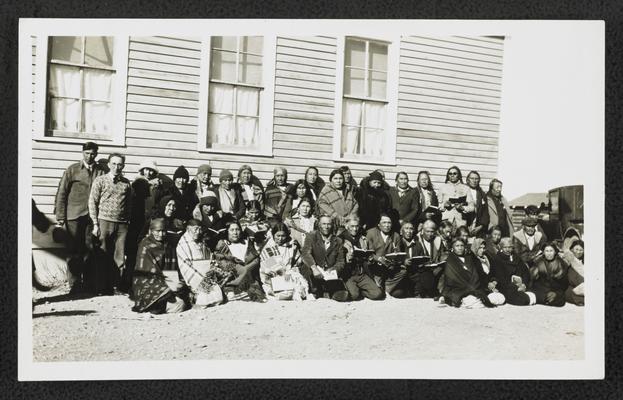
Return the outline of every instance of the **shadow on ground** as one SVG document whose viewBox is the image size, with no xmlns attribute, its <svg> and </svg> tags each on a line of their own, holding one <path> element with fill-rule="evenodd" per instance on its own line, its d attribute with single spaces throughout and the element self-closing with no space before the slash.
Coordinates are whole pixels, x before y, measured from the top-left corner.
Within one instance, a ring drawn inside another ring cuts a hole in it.
<svg viewBox="0 0 623 400">
<path fill-rule="evenodd" d="M 37 318 L 53 316 L 78 316 L 92 314 L 97 312 L 93 310 L 70 310 L 68 311 L 59 311 L 49 312 L 43 313 L 33 314 L 33 318 Z"/>
</svg>

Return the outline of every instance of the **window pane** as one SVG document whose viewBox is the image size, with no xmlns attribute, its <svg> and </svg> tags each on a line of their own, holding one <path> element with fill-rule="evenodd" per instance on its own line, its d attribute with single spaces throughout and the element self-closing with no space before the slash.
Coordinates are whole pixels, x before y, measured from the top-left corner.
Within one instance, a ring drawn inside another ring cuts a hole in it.
<svg viewBox="0 0 623 400">
<path fill-rule="evenodd" d="M 69 99 L 64 99 L 52 98 L 50 101 L 50 108 L 49 112 L 50 114 L 49 125 L 50 129 L 72 132 L 76 132 L 80 131 L 80 104 L 79 100 Z"/>
<path fill-rule="evenodd" d="M 259 89 L 251 88 L 237 87 L 237 114 L 244 116 L 251 116 L 255 117 L 259 116 L 259 101 L 260 91 Z"/>
<path fill-rule="evenodd" d="M 384 72 L 380 72 L 370 71 L 369 75 L 368 84 L 368 93 L 370 97 L 377 99 L 386 99 L 386 88 L 387 74 Z"/>
<path fill-rule="evenodd" d="M 263 54 L 263 36 L 246 36 L 241 38 L 241 47 L 240 51 L 248 53 Z"/>
<path fill-rule="evenodd" d="M 342 110 L 342 125 L 361 126 L 361 121 L 362 101 L 349 99 L 344 99 Z"/>
<path fill-rule="evenodd" d="M 259 129 L 258 119 L 251 117 L 236 117 L 237 140 L 235 144 L 245 146 L 254 146 L 258 144 Z"/>
<path fill-rule="evenodd" d="M 222 144 L 229 145 L 234 144 L 234 139 L 233 118 L 232 116 L 213 114 L 208 114 L 208 148 L 213 144 Z"/>
<path fill-rule="evenodd" d="M 213 50 L 211 58 L 211 79 L 213 79 L 231 82 L 236 82 L 236 73 L 235 69 L 236 63 L 236 54 L 232 53 Z"/>
<path fill-rule="evenodd" d="M 345 43 L 345 66 L 352 66 L 361 68 L 365 68 L 365 42 L 347 39 Z"/>
<path fill-rule="evenodd" d="M 347 155 L 353 155 L 359 153 L 359 138 L 360 128 L 354 127 L 342 126 L 341 151 L 342 156 Z"/>
<path fill-rule="evenodd" d="M 384 131 L 377 129 L 365 129 L 364 132 L 362 149 L 361 153 L 365 155 L 370 156 L 377 158 L 383 156 L 384 144 Z"/>
<path fill-rule="evenodd" d="M 369 47 L 369 68 L 376 70 L 387 71 L 387 52 L 388 48 L 387 45 L 370 42 Z"/>
<path fill-rule="evenodd" d="M 51 51 L 50 58 L 60 60 L 76 63 L 82 63 L 82 38 L 78 36 L 57 36 L 51 38 Z"/>
<path fill-rule="evenodd" d="M 344 94 L 347 95 L 362 97 L 365 96 L 364 89 L 364 70 L 345 68 L 344 85 Z"/>
<path fill-rule="evenodd" d="M 225 49 L 233 51 L 237 51 L 237 45 L 238 37 L 234 36 L 215 36 L 211 38 L 211 47 L 219 49 Z"/>
<path fill-rule="evenodd" d="M 80 83 L 80 68 L 76 67 L 71 67 L 52 64 L 50 66 L 50 73 L 48 91 L 52 96 L 59 97 L 67 97 L 80 98 L 81 96 Z"/>
<path fill-rule="evenodd" d="M 86 37 L 85 44 L 85 63 L 89 65 L 98 66 L 104 66 L 113 67 L 113 37 L 94 36 L 92 37 Z"/>
<path fill-rule="evenodd" d="M 112 105 L 109 103 L 94 101 L 83 101 L 84 132 L 102 134 L 107 134 L 111 133 L 112 115 L 111 109 Z"/>
<path fill-rule="evenodd" d="M 382 103 L 374 102 L 366 102 L 365 107 L 365 114 L 364 123 L 366 128 L 372 128 L 385 129 L 386 123 L 386 105 Z"/>
<path fill-rule="evenodd" d="M 101 100 L 105 100 L 110 101 L 112 93 L 112 84 L 113 74 L 111 71 L 99 70 L 85 68 L 83 72 L 84 76 L 84 97 L 88 99 Z"/>
<path fill-rule="evenodd" d="M 231 85 L 227 85 L 212 83 L 209 86 L 209 98 L 208 111 L 212 113 L 216 113 L 233 115 L 233 109 L 234 87 Z"/>
<path fill-rule="evenodd" d="M 251 55 L 244 54 L 240 54 L 239 75 L 239 82 L 244 83 L 251 84 L 260 85 L 262 81 L 262 57 Z"/>
</svg>

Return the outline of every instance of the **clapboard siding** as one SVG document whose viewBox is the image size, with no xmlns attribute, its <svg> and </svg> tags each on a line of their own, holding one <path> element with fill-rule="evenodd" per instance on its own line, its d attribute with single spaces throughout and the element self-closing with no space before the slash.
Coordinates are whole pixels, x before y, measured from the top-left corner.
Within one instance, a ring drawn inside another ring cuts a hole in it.
<svg viewBox="0 0 623 400">
<path fill-rule="evenodd" d="M 499 112 L 502 93 L 502 81 L 503 45 L 501 40 L 490 39 L 480 42 L 460 37 L 429 37 L 414 36 L 402 38 L 400 53 L 400 81 L 399 85 L 397 155 L 403 165 L 421 164 L 439 167 L 457 164 L 465 175 L 471 170 L 478 170 L 481 174 L 482 182 L 484 186 L 497 174 L 497 149 L 500 119 Z"/>
<path fill-rule="evenodd" d="M 291 181 L 302 177 L 308 166 L 317 166 L 321 176 L 326 180 L 331 170 L 344 163 L 333 161 L 333 139 L 335 124 L 335 104 L 339 59 L 337 38 L 324 36 L 312 37 L 276 37 L 275 64 L 265 67 L 274 69 L 274 86 L 272 156 L 201 153 L 197 151 L 200 87 L 205 71 L 201 71 L 202 44 L 200 39 L 189 37 L 150 36 L 130 38 L 127 77 L 125 147 L 100 146 L 102 159 L 115 150 L 126 154 L 126 175 L 133 180 L 139 164 L 145 157 L 157 161 L 161 173 L 171 176 L 179 165 L 185 165 L 193 176 L 199 165 L 208 162 L 213 166 L 215 177 L 223 169 L 229 169 L 235 174 L 243 162 L 252 165 L 257 176 L 266 183 L 271 177 L 274 166 L 283 164 L 288 170 Z M 496 176 L 502 85 L 503 41 L 495 38 L 445 37 L 402 37 L 399 53 L 399 91 L 395 95 L 398 109 L 396 166 L 382 166 L 388 180 L 393 183 L 396 172 L 405 170 L 413 180 L 419 170 L 428 170 L 435 184 L 443 182 L 447 168 L 456 163 L 466 175 L 471 169 L 480 171 L 483 185 Z M 33 196 L 43 212 L 51 215 L 57 186 L 65 167 L 80 159 L 80 144 L 55 143 L 33 140 L 32 178 Z M 363 163 L 350 163 L 353 176 L 359 181 L 378 165 Z M 33 100 L 35 87 L 36 38 L 32 37 L 33 71 Z"/>
</svg>

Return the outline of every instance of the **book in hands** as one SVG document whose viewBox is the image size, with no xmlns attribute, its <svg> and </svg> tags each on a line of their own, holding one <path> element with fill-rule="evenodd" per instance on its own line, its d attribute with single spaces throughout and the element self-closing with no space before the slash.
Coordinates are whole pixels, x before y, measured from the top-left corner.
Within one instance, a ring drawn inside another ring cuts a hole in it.
<svg viewBox="0 0 623 400">
<path fill-rule="evenodd" d="M 256 242 L 261 242 L 265 240 L 267 234 L 267 230 L 258 230 L 256 231 L 252 229 L 246 227 L 245 231 L 246 235 L 251 239 Z"/>
<path fill-rule="evenodd" d="M 429 256 L 415 256 L 410 258 L 409 257 L 408 261 L 415 265 L 421 265 L 430 262 L 430 260 L 431 260 Z"/>
<path fill-rule="evenodd" d="M 389 253 L 385 254 L 385 257 L 393 263 L 401 263 L 405 260 L 407 256 L 407 252 L 391 252 L 393 253 Z"/>
<path fill-rule="evenodd" d="M 227 230 L 228 229 L 224 228 L 216 230 L 211 228 L 207 228 L 208 232 L 212 234 L 217 235 L 221 234 Z"/>
<path fill-rule="evenodd" d="M 423 212 L 423 214 L 432 213 L 436 214 L 440 212 L 440 208 L 432 205 L 429 205 Z"/>
<path fill-rule="evenodd" d="M 448 199 L 451 205 L 455 206 L 456 205 L 462 205 L 467 204 L 467 196 L 463 196 L 456 198 L 452 198 Z"/>
<path fill-rule="evenodd" d="M 327 281 L 333 280 L 337 280 L 339 279 L 337 273 L 338 272 L 334 269 L 331 269 L 325 270 L 321 268 L 319 268 L 324 280 Z"/>
<path fill-rule="evenodd" d="M 278 276 L 272 277 L 270 280 L 271 285 L 273 292 L 278 292 L 290 290 L 294 289 L 294 283 L 293 281 L 288 279 L 287 280 L 285 276 Z"/>
<path fill-rule="evenodd" d="M 367 258 L 370 256 L 375 254 L 376 253 L 372 250 L 366 250 L 356 247 L 354 247 L 353 252 L 353 256 L 356 258 Z"/>
</svg>

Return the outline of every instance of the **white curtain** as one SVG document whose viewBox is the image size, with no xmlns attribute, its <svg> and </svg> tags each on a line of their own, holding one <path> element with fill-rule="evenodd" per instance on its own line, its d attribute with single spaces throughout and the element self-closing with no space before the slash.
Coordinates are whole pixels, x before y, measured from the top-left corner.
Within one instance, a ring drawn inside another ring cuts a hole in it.
<svg viewBox="0 0 623 400">
<path fill-rule="evenodd" d="M 84 70 L 84 97 L 88 99 L 97 100 L 103 100 L 110 101 L 112 92 L 112 72 L 103 70 L 89 69 L 88 68 Z"/>
<path fill-rule="evenodd" d="M 106 134 L 112 133 L 111 128 L 112 120 L 111 103 L 100 102 L 96 101 L 83 101 L 83 108 L 84 131 L 89 133 Z"/>
<path fill-rule="evenodd" d="M 370 155 L 376 157 L 383 157 L 384 139 L 384 128 L 386 125 L 386 104 L 375 102 L 366 102 L 365 107 L 365 119 L 364 123 L 366 128 L 364 132 L 363 146 L 362 153 L 366 155 Z"/>
<path fill-rule="evenodd" d="M 71 67 L 59 65 L 51 65 L 49 75 L 49 93 L 52 97 L 50 103 L 50 128 L 55 130 L 80 132 L 80 104 L 79 99 L 81 94 L 80 85 L 80 69 L 77 67 Z M 68 98 L 56 98 L 58 97 L 70 97 Z"/>
<path fill-rule="evenodd" d="M 210 83 L 208 134 L 209 143 L 216 144 L 250 146 L 257 145 L 259 141 L 259 89 L 240 87 Z M 233 109 L 234 105 L 234 94 L 236 98 L 236 122 L 233 121 L 234 115 Z"/>
<path fill-rule="evenodd" d="M 342 154 L 347 155 L 359 154 L 359 141 L 361 121 L 362 102 L 358 100 L 344 99 L 342 114 Z"/>
</svg>

